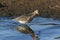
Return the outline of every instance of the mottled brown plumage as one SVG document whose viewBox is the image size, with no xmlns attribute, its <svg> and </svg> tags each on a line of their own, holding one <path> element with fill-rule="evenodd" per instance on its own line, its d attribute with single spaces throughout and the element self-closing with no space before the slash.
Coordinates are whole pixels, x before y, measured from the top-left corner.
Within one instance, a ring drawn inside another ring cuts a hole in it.
<svg viewBox="0 0 60 40">
<path fill-rule="evenodd" d="M 18 22 L 22 23 L 27 23 L 31 21 L 38 13 L 39 15 L 38 10 L 37 10 L 33 12 L 28 15 L 22 15 L 12 20 L 20 21 Z"/>
</svg>

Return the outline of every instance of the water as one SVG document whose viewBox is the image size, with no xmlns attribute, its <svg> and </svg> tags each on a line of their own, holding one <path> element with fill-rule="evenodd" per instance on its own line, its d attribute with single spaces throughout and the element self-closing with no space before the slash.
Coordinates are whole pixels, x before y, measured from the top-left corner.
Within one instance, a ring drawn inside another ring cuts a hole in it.
<svg viewBox="0 0 60 40">
<path fill-rule="evenodd" d="M 60 25 L 51 25 L 54 24 L 60 24 L 60 21 L 59 20 L 55 20 L 51 18 L 44 18 L 40 17 L 36 17 L 28 24 L 31 29 L 37 34 L 40 34 L 38 35 L 39 39 L 40 40 L 60 40 L 60 38 L 56 39 L 55 38 L 60 36 L 60 30 L 59 32 L 60 28 Z M 0 17 L 0 40 L 34 40 L 31 38 L 32 37 L 27 34 L 24 34 L 20 32 L 16 31 L 18 30 L 13 29 L 19 25 L 19 22 L 18 22 L 14 20 L 9 19 Z M 47 25 L 40 25 L 42 24 L 49 24 Z M 41 33 L 38 33 L 39 32 Z"/>
</svg>

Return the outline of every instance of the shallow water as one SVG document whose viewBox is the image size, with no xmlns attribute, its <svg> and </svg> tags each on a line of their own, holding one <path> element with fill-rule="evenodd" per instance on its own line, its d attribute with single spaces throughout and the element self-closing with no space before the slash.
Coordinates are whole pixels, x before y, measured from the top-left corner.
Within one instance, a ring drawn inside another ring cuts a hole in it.
<svg viewBox="0 0 60 40">
<path fill-rule="evenodd" d="M 59 20 L 55 20 L 51 18 L 45 18 L 39 17 L 35 17 L 31 22 L 27 24 L 37 35 L 38 33 L 39 40 L 60 40 L 60 38 L 56 39 L 55 38 L 60 36 L 60 30 L 59 32 L 60 28 L 60 25 L 52 25 L 55 24 L 60 24 L 60 21 Z M 14 28 L 18 26 L 19 24 L 20 23 L 14 20 L 9 19 L 2 17 L 0 17 L 0 40 L 33 40 L 28 34 L 24 34 L 15 30 Z M 44 25 L 45 23 L 46 25 Z M 41 26 L 41 24 L 42 24 L 42 25 Z M 47 25 L 47 24 L 48 24 L 49 25 Z M 40 32 L 40 33 L 39 34 L 39 32 Z"/>
</svg>

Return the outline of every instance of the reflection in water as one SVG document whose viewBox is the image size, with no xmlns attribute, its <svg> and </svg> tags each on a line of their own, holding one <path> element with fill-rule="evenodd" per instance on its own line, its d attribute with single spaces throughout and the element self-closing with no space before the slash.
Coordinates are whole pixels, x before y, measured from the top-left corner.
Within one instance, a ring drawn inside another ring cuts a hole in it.
<svg viewBox="0 0 60 40">
<path fill-rule="evenodd" d="M 24 24 L 23 25 L 17 26 L 16 29 L 18 31 L 25 34 L 30 34 L 30 36 L 34 39 L 32 40 L 37 40 L 38 38 L 34 33 L 34 32 L 28 25 Z"/>
<path fill-rule="evenodd" d="M 59 29 L 60 31 L 60 21 L 56 20 L 54 20 L 51 18 L 46 18 L 36 17 L 30 22 L 32 23 L 27 23 L 28 27 L 29 25 L 30 27 L 35 33 L 36 34 L 38 34 L 39 40 L 59 40 L 60 38 L 59 39 L 60 33 Z M 22 33 L 15 30 L 14 28 L 18 26 L 19 24 L 20 26 L 19 22 L 17 22 L 13 20 L 5 18 L 2 18 L 0 21 L 0 40 L 18 40 L 16 39 L 21 40 L 32 40 L 32 39 L 27 33 L 26 35 Z M 40 25 L 42 24 L 47 24 L 45 25 Z M 54 39 L 57 37 L 58 37 L 58 39 Z M 3 19 L 4 19 L 4 20 L 3 21 Z M 50 25 L 47 25 L 48 24 Z M 56 24 L 57 24 L 57 25 L 56 26 Z"/>
</svg>

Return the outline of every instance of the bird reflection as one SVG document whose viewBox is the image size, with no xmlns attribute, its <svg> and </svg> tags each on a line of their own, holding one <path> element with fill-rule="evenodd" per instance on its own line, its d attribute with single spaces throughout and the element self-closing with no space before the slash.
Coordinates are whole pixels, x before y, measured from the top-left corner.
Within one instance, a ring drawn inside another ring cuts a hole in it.
<svg viewBox="0 0 60 40">
<path fill-rule="evenodd" d="M 34 40 L 38 40 L 37 36 L 33 33 L 35 32 L 27 25 L 24 24 L 20 25 L 17 27 L 16 26 L 16 30 L 17 30 L 22 33 L 26 34 L 30 34 L 30 35 Z"/>
</svg>

